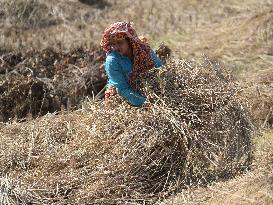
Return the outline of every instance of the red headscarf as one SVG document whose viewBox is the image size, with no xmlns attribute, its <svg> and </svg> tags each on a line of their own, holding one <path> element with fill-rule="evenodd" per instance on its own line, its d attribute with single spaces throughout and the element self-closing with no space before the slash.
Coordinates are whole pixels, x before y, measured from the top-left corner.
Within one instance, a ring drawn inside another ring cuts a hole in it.
<svg viewBox="0 0 273 205">
<path fill-rule="evenodd" d="M 150 53 L 151 49 L 147 43 L 145 38 L 140 39 L 137 35 L 136 31 L 132 27 L 131 23 L 121 22 L 117 22 L 112 24 L 107 28 L 105 30 L 100 44 L 102 48 L 106 53 L 107 55 L 112 51 L 114 50 L 114 42 L 125 38 L 128 37 L 132 47 L 134 58 L 133 66 L 133 70 L 129 80 L 130 85 L 134 84 L 136 78 L 141 74 L 154 67 L 154 63 Z"/>
</svg>

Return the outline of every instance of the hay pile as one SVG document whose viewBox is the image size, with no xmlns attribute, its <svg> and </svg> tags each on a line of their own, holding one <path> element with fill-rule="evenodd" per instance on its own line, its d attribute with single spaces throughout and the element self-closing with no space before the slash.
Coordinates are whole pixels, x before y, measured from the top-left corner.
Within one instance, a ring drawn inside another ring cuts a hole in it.
<svg viewBox="0 0 273 205">
<path fill-rule="evenodd" d="M 96 48 L 88 50 L 80 47 L 67 51 L 59 51 L 49 48 L 40 51 L 34 50 L 28 51 L 24 53 L 20 52 L 12 52 L 3 54 L 0 59 L 0 121 L 5 121 L 16 118 L 20 119 L 29 116 L 34 117 L 43 115 L 49 112 L 59 111 L 63 106 L 66 110 L 81 107 L 80 102 L 88 95 L 92 96 L 99 92 L 104 86 L 106 82 L 106 78 L 103 67 L 103 52 Z"/>
<path fill-rule="evenodd" d="M 85 109 L 59 115 L 47 115 L 34 121 L 0 126 L 0 155 L 1 189 L 2 203 L 52 204 L 152 204 L 180 188 L 201 184 L 206 184 L 214 180 L 227 178 L 248 167 L 251 162 L 251 124 L 246 111 L 237 94 L 238 90 L 228 73 L 218 64 L 206 59 L 203 64 L 199 64 L 184 60 L 174 60 L 168 63 L 160 70 L 151 70 L 141 82 L 140 90 L 146 95 L 151 103 L 148 107 L 138 108 L 130 107 L 126 102 L 114 101 L 111 105 L 103 102 L 85 102 Z"/>
</svg>

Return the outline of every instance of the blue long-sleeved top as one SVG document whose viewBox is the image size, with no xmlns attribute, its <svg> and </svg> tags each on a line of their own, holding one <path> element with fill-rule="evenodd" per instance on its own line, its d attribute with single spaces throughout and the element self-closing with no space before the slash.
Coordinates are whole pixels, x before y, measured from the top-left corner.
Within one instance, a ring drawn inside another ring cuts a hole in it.
<svg viewBox="0 0 273 205">
<path fill-rule="evenodd" d="M 128 83 L 129 77 L 132 71 L 133 67 L 133 62 L 126 56 L 122 55 L 116 51 L 112 51 L 107 57 L 106 59 L 105 66 L 106 73 L 108 77 L 107 89 L 108 88 L 114 86 L 116 89 L 119 95 L 126 99 L 132 106 L 141 106 L 145 102 L 146 98 L 136 91 L 132 89 L 130 85 Z M 154 62 L 156 68 L 159 68 L 162 64 L 160 60 L 153 50 L 151 48 L 151 55 Z"/>
</svg>

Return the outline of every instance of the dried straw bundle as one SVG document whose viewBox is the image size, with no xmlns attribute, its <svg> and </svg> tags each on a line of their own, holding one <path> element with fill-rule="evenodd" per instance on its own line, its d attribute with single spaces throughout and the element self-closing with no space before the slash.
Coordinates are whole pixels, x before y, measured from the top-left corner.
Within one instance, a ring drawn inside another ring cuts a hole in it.
<svg viewBox="0 0 273 205">
<path fill-rule="evenodd" d="M 148 108 L 134 108 L 129 106 L 123 101 L 118 100 L 109 105 L 101 102 L 86 103 L 84 110 L 57 116 L 51 115 L 45 116 L 32 123 L 14 124 L 0 127 L 1 135 L 0 168 L 3 179 L 2 189 L 6 194 L 4 200 L 19 201 L 26 203 L 67 204 L 135 204 L 140 203 L 153 204 L 157 200 L 182 187 L 201 183 L 205 184 L 220 177 L 225 178 L 232 176 L 248 166 L 251 161 L 251 148 L 250 144 L 251 126 L 247 113 L 237 95 L 237 90 L 228 73 L 218 64 L 207 59 L 202 65 L 182 60 L 174 60 L 159 70 L 152 70 L 141 82 L 140 91 L 145 93 L 151 103 Z"/>
</svg>

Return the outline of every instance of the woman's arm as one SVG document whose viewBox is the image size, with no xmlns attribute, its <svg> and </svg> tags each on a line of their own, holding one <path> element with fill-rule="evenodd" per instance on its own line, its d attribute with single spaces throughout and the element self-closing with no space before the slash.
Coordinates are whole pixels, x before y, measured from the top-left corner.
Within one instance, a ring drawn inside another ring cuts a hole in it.
<svg viewBox="0 0 273 205">
<path fill-rule="evenodd" d="M 117 60 L 114 56 L 108 56 L 106 60 L 105 67 L 105 69 L 109 79 L 114 86 L 117 90 L 118 94 L 124 98 L 133 106 L 139 106 L 143 105 L 146 99 L 146 98 L 141 95 L 137 92 L 133 90 L 129 84 L 127 82 L 124 75 L 121 70 L 121 66 L 119 64 Z"/>
</svg>

